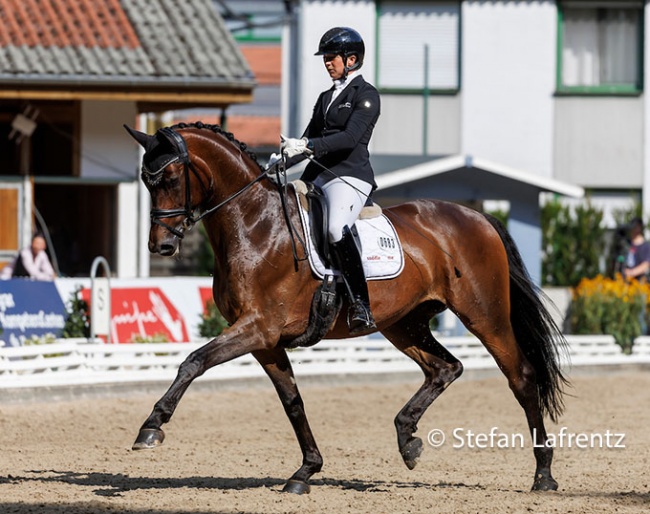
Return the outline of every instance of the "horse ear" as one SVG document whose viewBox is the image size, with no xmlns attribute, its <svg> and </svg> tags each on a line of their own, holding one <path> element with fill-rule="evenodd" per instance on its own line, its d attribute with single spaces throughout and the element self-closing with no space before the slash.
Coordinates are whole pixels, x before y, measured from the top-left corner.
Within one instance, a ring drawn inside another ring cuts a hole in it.
<svg viewBox="0 0 650 514">
<path fill-rule="evenodd" d="M 123 126 L 126 130 L 140 145 L 146 149 L 148 142 L 152 136 L 150 136 L 147 134 L 136 130 L 131 128 L 125 124 Z"/>
</svg>

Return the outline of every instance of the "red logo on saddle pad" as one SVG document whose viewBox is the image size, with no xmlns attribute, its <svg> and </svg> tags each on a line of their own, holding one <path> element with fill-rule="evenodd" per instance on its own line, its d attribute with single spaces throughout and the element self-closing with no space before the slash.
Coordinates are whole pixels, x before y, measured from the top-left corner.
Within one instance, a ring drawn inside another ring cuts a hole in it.
<svg viewBox="0 0 650 514">
<path fill-rule="evenodd" d="M 160 289 L 156 287 L 144 287 L 140 288 L 111 288 L 111 329 L 113 342 L 124 343 L 132 342 L 137 338 L 146 338 L 158 335 L 164 335 L 169 342 L 189 342 L 189 335 L 183 317 Z M 82 293 L 85 300 L 89 302 L 90 294 L 89 289 L 84 289 Z"/>
</svg>

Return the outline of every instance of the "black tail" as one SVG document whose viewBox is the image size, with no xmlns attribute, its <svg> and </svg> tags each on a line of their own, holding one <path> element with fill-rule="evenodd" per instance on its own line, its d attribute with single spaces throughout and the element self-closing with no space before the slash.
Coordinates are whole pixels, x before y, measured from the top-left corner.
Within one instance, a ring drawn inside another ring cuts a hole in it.
<svg viewBox="0 0 650 514">
<path fill-rule="evenodd" d="M 488 214 L 484 215 L 497 231 L 506 249 L 509 265 L 511 308 L 510 317 L 516 339 L 525 356 L 535 370 L 541 413 L 548 414 L 555 423 L 564 410 L 563 387 L 569 383 L 560 370 L 560 354 L 566 352 L 568 345 L 561 331 L 542 302 L 543 292 L 532 282 L 513 239 L 499 220 Z"/>
</svg>

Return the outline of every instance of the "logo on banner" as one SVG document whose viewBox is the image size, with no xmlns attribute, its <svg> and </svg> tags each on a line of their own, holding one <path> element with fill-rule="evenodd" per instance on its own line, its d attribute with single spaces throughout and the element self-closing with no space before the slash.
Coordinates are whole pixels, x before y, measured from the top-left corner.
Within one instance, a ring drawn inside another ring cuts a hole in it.
<svg viewBox="0 0 650 514">
<path fill-rule="evenodd" d="M 58 337 L 65 325 L 66 313 L 65 306 L 54 283 L 43 281 L 35 281 L 23 279 L 4 280 L 0 284 L 0 326 L 3 330 L 0 337 L 9 346 L 21 346 L 25 340 L 33 336 L 43 336 L 47 334 L 53 334 Z"/>
<path fill-rule="evenodd" d="M 114 341 L 122 343 L 133 341 L 135 337 L 150 337 L 160 334 L 164 334 L 170 342 L 189 342 L 188 332 L 183 317 L 162 291 L 156 287 L 140 287 L 138 288 L 111 288 L 111 330 Z M 82 293 L 87 300 L 90 296 L 90 291 L 86 288 Z"/>
</svg>

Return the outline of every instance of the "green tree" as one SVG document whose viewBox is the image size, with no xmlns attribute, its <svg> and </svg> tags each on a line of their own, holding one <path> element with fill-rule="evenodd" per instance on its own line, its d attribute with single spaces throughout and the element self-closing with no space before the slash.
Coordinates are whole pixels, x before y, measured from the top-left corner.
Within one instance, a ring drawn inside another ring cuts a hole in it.
<svg viewBox="0 0 650 514">
<path fill-rule="evenodd" d="M 86 338 L 90 337 L 90 325 L 89 304 L 81 297 L 81 287 L 78 287 L 70 296 L 70 298 L 66 306 L 67 316 L 62 333 L 62 338 Z"/>
<path fill-rule="evenodd" d="M 202 222 L 199 226 L 199 230 L 201 238 L 197 253 L 197 275 L 202 276 L 212 276 L 214 269 L 214 252 L 211 245 L 204 226 Z"/>
<path fill-rule="evenodd" d="M 198 326 L 199 334 L 203 337 L 216 337 L 228 326 L 228 322 L 223 317 L 213 301 L 209 299 L 206 303 L 206 313 L 201 314 L 201 320 Z"/>
<path fill-rule="evenodd" d="M 542 220 L 543 253 L 542 260 L 543 286 L 576 286 L 583 277 L 592 278 L 600 273 L 603 262 L 602 256 L 605 255 L 605 229 L 602 225 L 603 212 L 592 205 L 590 201 L 573 208 L 554 199 L 543 206 L 541 214 Z"/>
</svg>

